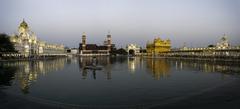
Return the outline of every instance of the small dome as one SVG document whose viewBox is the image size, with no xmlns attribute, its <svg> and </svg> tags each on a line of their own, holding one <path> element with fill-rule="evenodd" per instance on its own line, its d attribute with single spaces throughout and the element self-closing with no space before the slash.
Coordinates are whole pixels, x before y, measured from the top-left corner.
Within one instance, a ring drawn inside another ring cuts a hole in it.
<svg viewBox="0 0 240 109">
<path fill-rule="evenodd" d="M 227 39 L 226 35 L 225 37 L 224 35 L 221 39 L 222 41 L 226 41 Z"/>
</svg>

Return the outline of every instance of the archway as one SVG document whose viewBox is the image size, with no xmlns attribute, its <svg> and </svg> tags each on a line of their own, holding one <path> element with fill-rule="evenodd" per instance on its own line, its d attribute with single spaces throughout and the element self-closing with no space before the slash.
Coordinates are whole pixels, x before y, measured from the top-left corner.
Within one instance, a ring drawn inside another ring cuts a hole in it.
<svg viewBox="0 0 240 109">
<path fill-rule="evenodd" d="M 130 49 L 128 53 L 130 54 L 128 55 L 134 56 L 135 55 L 135 51 L 132 49 Z"/>
</svg>

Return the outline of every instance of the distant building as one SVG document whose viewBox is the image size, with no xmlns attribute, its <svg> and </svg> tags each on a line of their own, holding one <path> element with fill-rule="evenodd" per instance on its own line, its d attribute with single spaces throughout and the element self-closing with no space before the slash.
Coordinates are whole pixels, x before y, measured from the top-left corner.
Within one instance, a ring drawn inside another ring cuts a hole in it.
<svg viewBox="0 0 240 109">
<path fill-rule="evenodd" d="M 14 35 L 10 37 L 10 41 L 13 43 L 15 48 L 18 52 L 19 53 L 27 57 L 31 55 L 51 54 L 59 54 L 64 53 L 64 45 L 57 44 L 53 44 L 47 43 L 44 41 L 38 40 L 36 36 L 30 29 L 27 23 L 23 20 L 19 26 L 18 29 L 18 35 Z"/>
<path fill-rule="evenodd" d="M 171 45 L 171 41 L 169 39 L 165 40 L 163 40 L 159 38 L 155 38 L 153 42 L 147 42 L 146 46 L 147 52 L 149 55 L 156 55 L 162 52 L 165 52 L 170 51 Z"/>
<path fill-rule="evenodd" d="M 179 50 L 183 51 L 194 50 L 205 50 L 209 49 L 214 50 L 219 50 L 230 49 L 231 47 L 226 35 L 224 34 L 220 40 L 216 45 L 217 46 L 213 45 L 212 46 L 212 47 L 207 46 L 209 47 L 203 47 L 191 48 L 187 47 L 185 43 L 184 42 L 184 47 L 180 48 Z M 176 49 L 175 51 L 177 51 Z"/>
<path fill-rule="evenodd" d="M 78 50 L 80 49 L 76 48 L 70 48 L 66 50 L 68 54 L 78 54 L 79 51 Z"/>
<path fill-rule="evenodd" d="M 134 44 L 129 44 L 126 46 L 126 50 L 129 56 L 130 55 L 139 55 L 140 53 L 140 47 L 138 45 Z"/>
<path fill-rule="evenodd" d="M 82 43 L 79 44 L 79 55 L 82 56 L 87 56 L 102 55 L 110 55 L 110 53 L 115 46 L 116 45 L 112 44 L 112 42 L 111 35 L 109 34 L 107 35 L 107 39 L 105 40 L 103 45 L 91 44 L 87 44 L 86 41 L 86 35 L 87 34 L 83 33 L 82 38 Z"/>
</svg>

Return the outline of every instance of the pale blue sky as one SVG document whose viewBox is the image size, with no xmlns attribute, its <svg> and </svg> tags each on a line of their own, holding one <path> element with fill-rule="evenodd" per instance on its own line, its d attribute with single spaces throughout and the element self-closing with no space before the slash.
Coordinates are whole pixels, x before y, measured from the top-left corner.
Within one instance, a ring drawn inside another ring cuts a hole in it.
<svg viewBox="0 0 240 109">
<path fill-rule="evenodd" d="M 78 47 L 78 44 L 81 40 L 81 36 L 84 31 L 87 35 L 87 42 L 101 44 L 106 36 L 109 29 L 111 31 L 113 42 L 119 47 L 124 47 L 129 43 L 135 43 L 145 47 L 146 42 L 150 39 L 150 41 L 159 36 L 164 39 L 169 38 L 172 42 L 173 47 L 181 47 L 185 41 L 188 46 L 196 47 L 205 46 L 209 44 L 215 44 L 225 32 L 229 37 L 230 42 L 234 45 L 240 45 L 240 0 L 0 0 L 0 11 L 1 15 L 0 24 L 0 32 L 11 34 L 17 32 L 17 28 L 22 20 L 24 18 L 31 28 L 40 39 L 49 41 L 47 42 L 61 43 L 71 47 Z"/>
</svg>

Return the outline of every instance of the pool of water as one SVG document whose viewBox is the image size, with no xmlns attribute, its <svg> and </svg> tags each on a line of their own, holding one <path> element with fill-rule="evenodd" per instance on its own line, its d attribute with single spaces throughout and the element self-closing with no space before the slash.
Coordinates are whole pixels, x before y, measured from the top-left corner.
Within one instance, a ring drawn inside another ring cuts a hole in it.
<svg viewBox="0 0 240 109">
<path fill-rule="evenodd" d="M 83 105 L 132 105 L 143 104 L 160 103 L 172 99 L 181 97 L 182 98 L 203 92 L 222 85 L 237 79 L 239 79 L 240 69 L 239 64 L 237 63 L 218 62 L 186 60 L 164 59 L 156 59 L 136 57 L 98 57 L 94 59 L 91 57 L 75 57 L 71 58 L 62 58 L 49 60 L 35 61 L 25 61 L 3 62 L 0 63 L 0 87 L 4 87 L 2 91 L 13 94 L 19 95 L 23 97 L 29 97 L 49 101 L 66 104 Z M 94 64 L 102 69 L 91 70 L 93 69 L 85 69 L 86 66 L 91 66 Z"/>
</svg>

